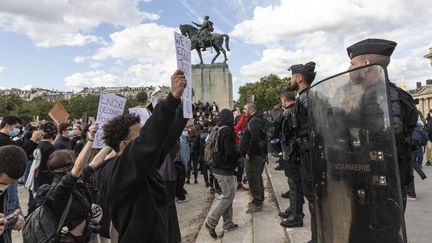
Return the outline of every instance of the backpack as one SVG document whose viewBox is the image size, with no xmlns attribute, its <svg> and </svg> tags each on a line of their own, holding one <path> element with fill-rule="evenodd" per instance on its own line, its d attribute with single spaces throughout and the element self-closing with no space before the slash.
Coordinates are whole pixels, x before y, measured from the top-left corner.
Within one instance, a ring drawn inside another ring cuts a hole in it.
<svg viewBox="0 0 432 243">
<path fill-rule="evenodd" d="M 72 201 L 72 193 L 68 201 L 66 208 L 64 210 L 60 220 L 57 217 L 53 211 L 48 205 L 45 199 L 40 206 L 34 210 L 31 214 L 27 216 L 22 232 L 23 240 L 24 243 L 53 243 L 58 242 L 58 237 L 65 220 L 70 208 Z M 50 187 L 50 185 L 42 185 L 45 186 Z"/>
<path fill-rule="evenodd" d="M 390 84 L 391 87 L 395 88 L 398 93 L 399 97 L 399 102 L 401 110 L 401 115 L 403 126 L 403 134 L 404 138 L 410 138 L 412 135 L 414 130 L 417 126 L 418 116 L 419 116 L 417 108 L 415 104 L 414 100 L 410 94 L 395 85 L 396 84 L 391 83 Z"/>
<path fill-rule="evenodd" d="M 220 127 L 216 126 L 207 137 L 204 150 L 204 160 L 212 167 L 223 162 L 224 160 L 223 155 L 220 150 L 218 140 L 219 142 L 219 132 L 224 128 L 228 126 L 222 126 Z"/>
<path fill-rule="evenodd" d="M 418 146 L 426 146 L 426 145 L 428 141 L 428 136 L 426 132 L 419 126 L 416 126 L 413 132 L 412 137 L 415 141 L 416 140 Z"/>
</svg>

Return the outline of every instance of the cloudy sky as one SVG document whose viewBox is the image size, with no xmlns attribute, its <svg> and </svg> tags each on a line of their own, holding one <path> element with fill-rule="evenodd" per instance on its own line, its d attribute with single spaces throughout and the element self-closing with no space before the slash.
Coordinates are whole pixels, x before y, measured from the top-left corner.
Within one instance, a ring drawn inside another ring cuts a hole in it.
<svg viewBox="0 0 432 243">
<path fill-rule="evenodd" d="M 429 0 L 320 0 L 278 0 L 78 0 L 2 0 L 0 6 L 0 88 L 24 88 L 37 87 L 66 90 L 77 90 L 89 86 L 140 86 L 169 84 L 169 77 L 175 68 L 173 31 L 178 31 L 179 24 L 202 21 L 203 15 L 209 15 L 219 33 L 230 34 L 229 66 L 234 78 L 235 98 L 238 87 L 247 82 L 253 82 L 266 75 L 273 73 L 283 76 L 289 75 L 286 69 L 291 65 L 312 60 L 317 63 L 318 79 L 346 70 L 349 62 L 344 48 L 362 39 L 371 37 L 395 40 L 398 44 L 389 68 L 390 78 L 398 84 L 404 78 L 410 87 L 414 87 L 416 82 L 432 78 L 432 70 L 424 56 L 432 45 L 432 8 Z M 205 55 L 205 62 L 209 63 L 213 54 L 208 51 Z M 196 54 L 192 53 L 195 62 L 197 62 Z"/>
</svg>

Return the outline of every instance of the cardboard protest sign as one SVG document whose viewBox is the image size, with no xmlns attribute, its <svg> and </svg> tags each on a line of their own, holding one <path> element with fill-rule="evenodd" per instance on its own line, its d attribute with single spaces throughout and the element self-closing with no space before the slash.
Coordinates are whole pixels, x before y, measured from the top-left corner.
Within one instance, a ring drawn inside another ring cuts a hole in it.
<svg viewBox="0 0 432 243">
<path fill-rule="evenodd" d="M 69 118 L 69 114 L 62 104 L 58 101 L 53 107 L 48 114 L 51 119 L 58 125 L 62 123 L 63 123 L 67 122 Z"/>
<path fill-rule="evenodd" d="M 187 82 L 187 86 L 184 92 L 182 97 L 183 101 L 183 114 L 184 118 L 193 118 L 192 103 L 192 80 L 191 57 L 191 45 L 190 40 L 186 37 L 174 31 L 175 37 L 175 42 L 177 62 L 177 68 L 184 72 Z"/>
<path fill-rule="evenodd" d="M 100 96 L 98 111 L 96 122 L 98 123 L 98 129 L 94 139 L 93 148 L 103 148 L 105 145 L 103 139 L 103 126 L 109 121 L 115 117 L 123 114 L 124 109 L 126 102 L 125 98 L 108 93 L 102 93 Z"/>
<path fill-rule="evenodd" d="M 135 114 L 139 116 L 140 118 L 140 122 L 142 126 L 144 126 L 146 122 L 149 118 L 151 115 L 149 111 L 145 108 L 142 108 L 137 107 L 133 108 L 129 108 L 129 113 L 131 114 Z"/>
</svg>

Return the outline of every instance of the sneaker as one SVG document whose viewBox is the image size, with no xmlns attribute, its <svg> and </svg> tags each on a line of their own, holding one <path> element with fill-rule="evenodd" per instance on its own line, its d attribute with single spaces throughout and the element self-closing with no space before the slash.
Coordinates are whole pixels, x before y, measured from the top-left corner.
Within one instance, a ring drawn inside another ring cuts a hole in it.
<svg viewBox="0 0 432 243">
<path fill-rule="evenodd" d="M 263 205 L 257 206 L 259 205 L 253 204 L 251 204 L 251 205 L 247 211 L 246 214 L 251 214 L 255 212 L 258 212 L 263 210 Z"/>
<path fill-rule="evenodd" d="M 239 227 L 237 224 L 232 224 L 228 229 L 224 229 L 224 232 L 228 232 L 236 229 Z"/>
<path fill-rule="evenodd" d="M 208 182 L 206 182 L 206 188 L 210 187 L 210 183 Z"/>
<path fill-rule="evenodd" d="M 215 229 L 211 228 L 208 224 L 209 223 L 205 222 L 205 227 L 207 230 L 209 234 L 213 239 L 217 239 L 218 236 L 217 235 Z"/>
<path fill-rule="evenodd" d="M 416 196 L 408 195 L 407 196 L 407 200 L 414 201 L 416 201 Z"/>
<path fill-rule="evenodd" d="M 184 203 L 189 201 L 190 199 L 187 197 L 186 196 L 184 200 L 178 200 L 177 203 Z"/>
<path fill-rule="evenodd" d="M 215 197 L 219 200 L 221 200 L 225 197 L 224 196 L 223 194 L 219 194 Z"/>
<path fill-rule="evenodd" d="M 427 161 L 426 164 L 426 166 L 431 166 L 432 164 L 432 162 L 431 161 Z"/>
</svg>

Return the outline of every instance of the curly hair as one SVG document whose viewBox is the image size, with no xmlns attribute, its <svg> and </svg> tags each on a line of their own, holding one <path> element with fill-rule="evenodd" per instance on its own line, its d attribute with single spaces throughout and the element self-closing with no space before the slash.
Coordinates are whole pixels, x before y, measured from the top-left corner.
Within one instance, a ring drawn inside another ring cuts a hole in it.
<svg viewBox="0 0 432 243">
<path fill-rule="evenodd" d="M 5 173 L 9 177 L 16 180 L 20 178 L 24 173 L 26 168 L 27 162 L 27 156 L 25 151 L 21 148 L 17 146 L 13 145 L 8 145 L 6 146 L 0 147 L 0 173 Z"/>
<path fill-rule="evenodd" d="M 103 139 L 105 143 L 117 152 L 119 152 L 119 148 L 120 142 L 126 139 L 129 135 L 129 128 L 134 125 L 140 122 L 140 117 L 134 114 L 124 114 L 126 115 L 121 115 L 114 118 L 105 124 L 103 128 L 104 134 Z"/>
</svg>

